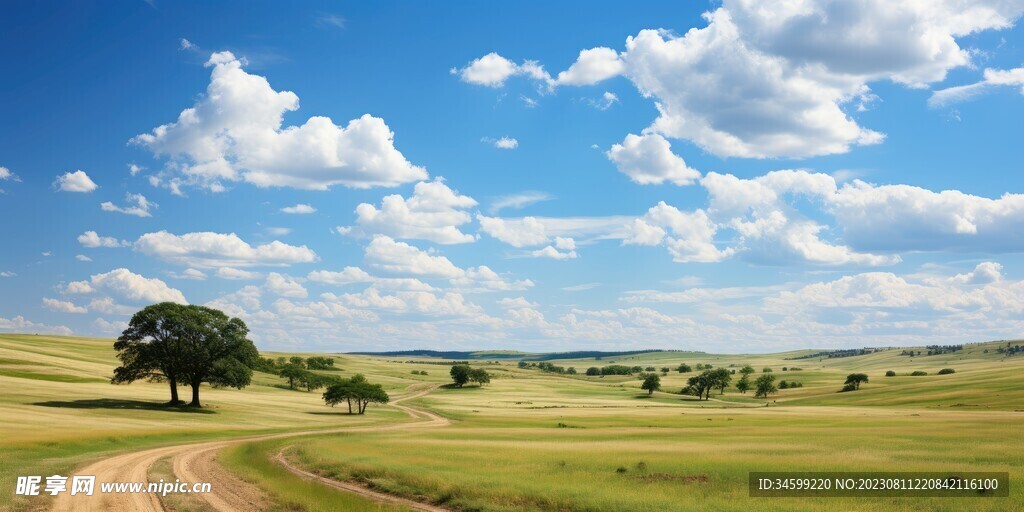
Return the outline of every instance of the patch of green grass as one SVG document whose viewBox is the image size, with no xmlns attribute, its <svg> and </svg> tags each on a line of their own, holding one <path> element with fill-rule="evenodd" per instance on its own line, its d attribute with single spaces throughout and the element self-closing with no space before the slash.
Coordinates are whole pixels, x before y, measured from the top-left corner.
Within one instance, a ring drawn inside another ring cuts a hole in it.
<svg viewBox="0 0 1024 512">
<path fill-rule="evenodd" d="M 291 473 L 271 460 L 280 448 L 288 440 L 274 440 L 241 445 L 222 452 L 218 460 L 223 465 L 244 480 L 257 485 L 269 494 L 273 500 L 269 512 L 287 511 L 330 512 L 336 511 L 357 512 L 393 512 L 405 510 L 407 508 L 378 503 L 356 495 L 339 491 L 316 482 L 304 479 Z"/>
</svg>

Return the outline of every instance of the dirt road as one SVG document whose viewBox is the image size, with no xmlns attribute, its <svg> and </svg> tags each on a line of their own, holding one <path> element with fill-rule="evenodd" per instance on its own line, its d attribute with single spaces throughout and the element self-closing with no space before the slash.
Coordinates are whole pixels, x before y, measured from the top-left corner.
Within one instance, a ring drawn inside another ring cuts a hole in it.
<svg viewBox="0 0 1024 512">
<path fill-rule="evenodd" d="M 100 482 L 147 482 L 150 467 L 160 459 L 171 457 L 174 475 L 183 482 L 211 482 L 212 492 L 200 495 L 218 512 L 257 511 L 264 509 L 267 503 L 266 497 L 260 489 L 227 473 L 215 461 L 216 453 L 224 448 L 241 443 L 272 439 L 341 432 L 380 431 L 444 426 L 450 423 L 447 419 L 431 412 L 403 405 L 402 402 L 424 396 L 439 387 L 433 385 L 394 401 L 391 406 L 401 410 L 418 421 L 407 423 L 294 432 L 237 438 L 229 440 L 187 444 L 145 450 L 116 456 L 96 462 L 77 471 L 78 475 L 96 475 L 97 491 L 93 496 L 59 494 L 51 509 L 55 512 L 85 511 L 122 512 L 148 511 L 167 512 L 156 493 L 100 494 L 97 489 Z M 414 510 L 441 511 L 446 510 L 379 493 L 351 484 L 338 485 L 328 484 L 333 487 L 380 501 L 406 505 Z M 300 476 L 324 480 L 289 464 L 278 454 L 285 468 Z"/>
</svg>

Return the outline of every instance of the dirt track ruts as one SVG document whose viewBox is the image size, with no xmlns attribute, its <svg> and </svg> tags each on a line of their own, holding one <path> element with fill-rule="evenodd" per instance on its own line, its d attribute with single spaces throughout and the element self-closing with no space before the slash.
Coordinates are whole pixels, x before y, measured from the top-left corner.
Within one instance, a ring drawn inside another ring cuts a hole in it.
<svg viewBox="0 0 1024 512">
<path fill-rule="evenodd" d="M 167 512 L 156 493 L 103 494 L 98 491 L 100 482 L 148 482 L 149 468 L 160 459 L 171 457 L 174 475 L 184 483 L 211 482 L 211 493 L 199 495 L 215 510 L 222 512 L 261 510 L 267 505 L 264 493 L 260 489 L 229 474 L 215 460 L 216 453 L 222 449 L 240 443 L 327 433 L 394 430 L 443 426 L 449 423 L 447 419 L 431 412 L 399 404 L 404 401 L 424 396 L 439 387 L 435 385 L 394 401 L 391 405 L 419 421 L 408 423 L 346 427 L 336 429 L 303 431 L 253 436 L 228 440 L 185 444 L 151 449 L 119 455 L 98 461 L 78 470 L 77 475 L 96 475 L 96 491 L 93 496 L 71 495 L 66 492 L 58 495 L 51 509 L 55 512 L 88 511 L 117 512 L 133 512 L 138 511 Z M 406 505 L 415 510 L 442 511 L 447 509 L 430 506 L 380 493 L 352 484 L 330 481 L 304 471 L 289 464 L 279 455 L 279 460 L 286 469 L 305 478 L 313 477 L 333 487 L 379 501 Z"/>
</svg>

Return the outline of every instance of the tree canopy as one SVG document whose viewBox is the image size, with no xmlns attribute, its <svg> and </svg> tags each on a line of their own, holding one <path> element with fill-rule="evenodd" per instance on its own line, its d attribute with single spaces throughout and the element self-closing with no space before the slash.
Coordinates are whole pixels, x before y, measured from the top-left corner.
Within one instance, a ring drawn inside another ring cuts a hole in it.
<svg viewBox="0 0 1024 512">
<path fill-rule="evenodd" d="M 771 394 L 776 393 L 778 390 L 774 383 L 775 377 L 768 374 L 764 374 L 759 376 L 754 383 L 755 394 L 755 398 L 766 398 Z"/>
<path fill-rule="evenodd" d="M 389 397 L 380 384 L 370 384 L 362 374 L 357 374 L 349 379 L 337 379 L 329 385 L 323 395 L 326 404 L 333 407 L 342 402 L 347 402 L 349 414 L 353 414 L 353 404 L 356 404 L 356 414 L 364 414 L 368 403 L 389 403 Z"/>
<path fill-rule="evenodd" d="M 645 378 L 641 386 L 641 389 L 648 391 L 649 395 L 652 395 L 654 391 L 660 390 L 661 385 L 660 381 L 660 377 L 656 374 L 648 374 Z"/>
<path fill-rule="evenodd" d="M 191 406 L 200 407 L 199 390 L 203 382 L 219 387 L 234 387 L 240 389 L 250 384 L 253 369 L 260 361 L 259 354 L 253 343 L 247 338 L 248 328 L 242 320 L 229 317 L 219 310 L 206 307 L 165 302 L 149 306 L 136 313 L 114 345 L 122 365 L 115 369 L 112 383 L 128 383 L 142 379 L 168 382 L 171 390 L 171 404 L 178 404 L 177 386 L 183 383 L 192 387 Z"/>
</svg>

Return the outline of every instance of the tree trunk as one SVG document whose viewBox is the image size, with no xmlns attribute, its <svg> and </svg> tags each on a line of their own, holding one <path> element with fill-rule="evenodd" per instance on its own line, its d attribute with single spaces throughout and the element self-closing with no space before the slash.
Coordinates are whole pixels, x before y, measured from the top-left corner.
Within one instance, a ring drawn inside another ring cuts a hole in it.
<svg viewBox="0 0 1024 512">
<path fill-rule="evenodd" d="M 169 405 L 178 405 L 180 402 L 178 394 L 177 384 L 176 379 L 172 378 L 169 381 L 170 391 L 171 397 Z"/>
<path fill-rule="evenodd" d="M 200 408 L 201 406 L 199 395 L 199 389 L 202 382 L 193 382 L 191 386 L 192 386 L 192 400 L 189 405 L 192 407 Z"/>
<path fill-rule="evenodd" d="M 352 402 L 351 398 L 349 398 L 347 399 L 348 409 L 348 414 L 352 415 Z"/>
</svg>

